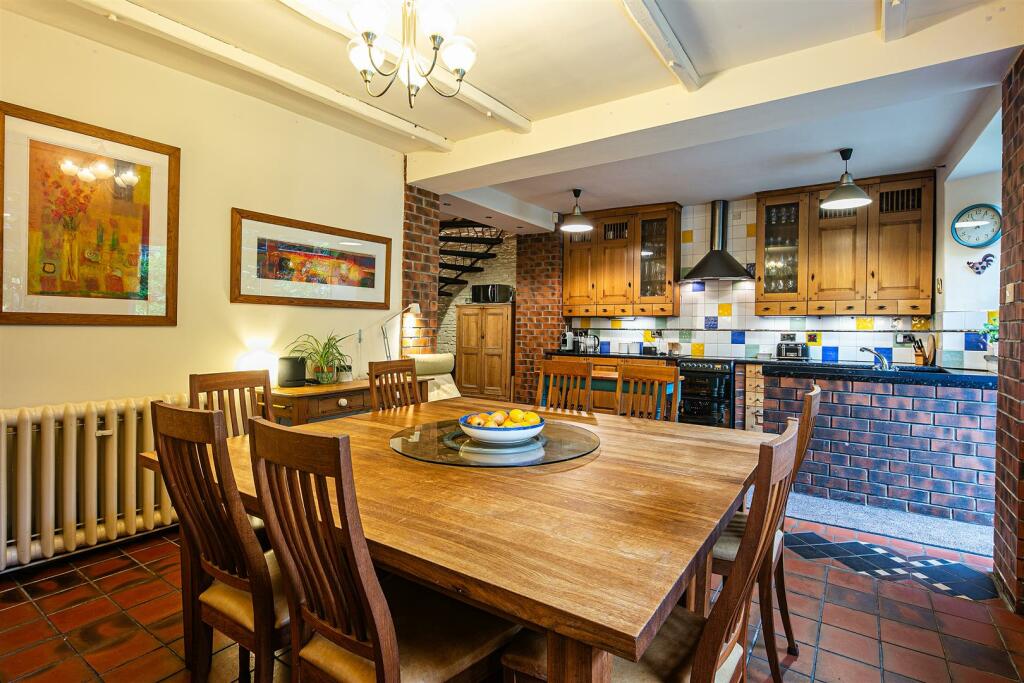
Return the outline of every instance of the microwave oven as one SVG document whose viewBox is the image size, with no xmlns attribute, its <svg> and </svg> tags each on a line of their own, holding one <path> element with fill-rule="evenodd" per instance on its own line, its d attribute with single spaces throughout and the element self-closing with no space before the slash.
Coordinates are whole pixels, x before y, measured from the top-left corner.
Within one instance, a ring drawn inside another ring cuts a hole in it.
<svg viewBox="0 0 1024 683">
<path fill-rule="evenodd" d="M 514 296 L 514 289 L 511 285 L 499 284 L 486 284 L 482 285 L 472 285 L 471 290 L 471 303 L 508 303 L 512 301 Z"/>
</svg>

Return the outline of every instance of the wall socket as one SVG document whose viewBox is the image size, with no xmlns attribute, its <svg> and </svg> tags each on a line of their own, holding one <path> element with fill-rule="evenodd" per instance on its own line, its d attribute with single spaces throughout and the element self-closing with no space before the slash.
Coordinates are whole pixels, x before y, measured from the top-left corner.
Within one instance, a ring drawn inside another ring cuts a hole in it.
<svg viewBox="0 0 1024 683">
<path fill-rule="evenodd" d="M 786 342 L 793 342 L 797 339 L 795 333 L 782 333 L 781 336 L 781 341 Z"/>
<path fill-rule="evenodd" d="M 897 335 L 897 342 L 903 344 L 913 344 L 916 340 L 915 335 L 905 333 Z"/>
</svg>

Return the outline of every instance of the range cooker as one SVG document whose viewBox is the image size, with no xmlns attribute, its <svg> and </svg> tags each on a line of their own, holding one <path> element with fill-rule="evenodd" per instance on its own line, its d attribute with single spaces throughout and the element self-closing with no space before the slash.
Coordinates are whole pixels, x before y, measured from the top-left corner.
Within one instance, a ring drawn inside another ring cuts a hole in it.
<svg viewBox="0 0 1024 683">
<path fill-rule="evenodd" d="M 679 406 L 679 422 L 731 428 L 734 426 L 733 403 L 733 381 L 735 360 L 726 358 L 710 358 L 683 356 L 676 361 L 683 380 Z"/>
</svg>

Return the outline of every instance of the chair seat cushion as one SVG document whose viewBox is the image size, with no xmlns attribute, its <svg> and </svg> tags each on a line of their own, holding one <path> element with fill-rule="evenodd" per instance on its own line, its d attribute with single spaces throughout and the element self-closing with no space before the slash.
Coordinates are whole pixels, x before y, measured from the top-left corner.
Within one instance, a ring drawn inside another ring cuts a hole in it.
<svg viewBox="0 0 1024 683">
<path fill-rule="evenodd" d="M 499 649 L 514 637 L 519 627 L 438 593 L 393 576 L 387 578 L 382 585 L 396 630 L 402 680 L 423 683 L 441 682 L 452 678 Z M 300 651 L 299 656 L 338 681 L 376 683 L 374 663 L 350 652 L 319 635 L 315 635 Z"/>
<path fill-rule="evenodd" d="M 735 562 L 742 538 L 747 526 L 748 516 L 747 512 L 736 512 L 730 520 L 726 528 L 715 544 L 712 552 L 713 560 L 729 562 Z M 773 558 L 776 554 L 785 537 L 780 529 L 775 536 L 773 550 Z"/>
<path fill-rule="evenodd" d="M 676 606 L 638 663 L 618 657 L 613 658 L 612 681 L 641 682 L 670 681 L 676 683 L 687 683 L 690 679 L 693 655 L 706 623 L 706 619 L 682 607 Z M 531 631 L 522 631 L 503 653 L 502 664 L 507 668 L 541 680 L 547 680 L 547 648 L 545 636 Z M 723 664 L 716 673 L 715 681 L 724 683 L 731 679 L 742 659 L 742 645 L 736 644 Z"/>
<path fill-rule="evenodd" d="M 215 579 L 210 586 L 200 594 L 199 601 L 226 616 L 249 630 L 254 632 L 254 611 L 251 593 L 228 585 Z M 274 552 L 271 550 L 264 553 L 268 568 L 273 595 L 274 627 L 281 628 L 289 623 L 289 614 L 283 576 Z"/>
</svg>

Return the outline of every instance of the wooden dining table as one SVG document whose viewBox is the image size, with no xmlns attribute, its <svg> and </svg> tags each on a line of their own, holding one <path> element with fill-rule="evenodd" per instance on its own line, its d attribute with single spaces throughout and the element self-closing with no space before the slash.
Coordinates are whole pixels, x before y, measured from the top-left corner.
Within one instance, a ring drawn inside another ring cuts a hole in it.
<svg viewBox="0 0 1024 683">
<path fill-rule="evenodd" d="M 703 611 L 709 551 L 753 480 L 760 444 L 773 437 L 768 434 L 593 413 L 568 412 L 461 397 L 297 426 L 300 432 L 349 436 L 358 506 L 371 555 L 377 565 L 547 635 L 549 681 L 608 681 L 611 675 L 611 654 L 638 661 L 688 585 L 702 586 L 690 604 Z M 417 461 L 393 451 L 389 444 L 392 435 L 406 427 L 455 418 L 473 412 L 515 407 L 536 410 L 546 420 L 562 420 L 592 431 L 602 442 L 596 451 L 571 461 L 522 467 L 492 468 L 455 466 Z M 227 440 L 235 479 L 249 513 L 262 515 L 255 493 L 247 436 Z M 155 453 L 142 453 L 141 465 L 160 471 Z"/>
</svg>

